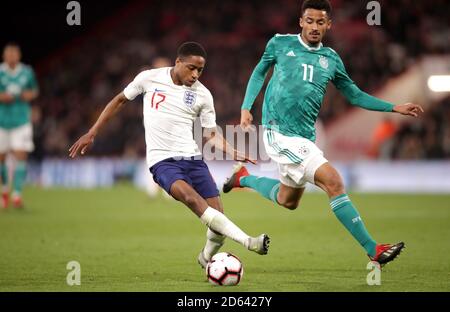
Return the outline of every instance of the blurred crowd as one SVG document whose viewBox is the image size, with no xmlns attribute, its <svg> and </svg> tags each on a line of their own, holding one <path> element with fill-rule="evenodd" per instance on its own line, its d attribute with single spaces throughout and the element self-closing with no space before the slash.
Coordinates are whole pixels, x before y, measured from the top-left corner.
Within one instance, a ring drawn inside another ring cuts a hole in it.
<svg viewBox="0 0 450 312">
<path fill-rule="evenodd" d="M 431 105 L 423 116 L 412 123 L 408 122 L 398 125 L 394 123 L 389 119 L 385 119 L 377 128 L 374 134 L 373 140 L 374 144 L 372 152 L 375 157 L 382 159 L 399 159 L 408 160 L 431 159 L 437 160 L 440 159 L 450 158 L 450 96 Z"/>
<path fill-rule="evenodd" d="M 75 42 L 62 53 L 53 56 L 37 70 L 42 96 L 34 103 L 33 114 L 36 148 L 33 157 L 38 160 L 44 156 L 65 156 L 71 143 L 91 126 L 107 102 L 124 88 L 141 70 L 157 66 L 167 66 L 173 64 L 179 44 L 185 41 L 194 40 L 204 45 L 208 54 L 207 66 L 201 80 L 213 93 L 219 126 L 239 123 L 240 109 L 248 79 L 262 54 L 268 40 L 276 33 L 299 33 L 299 22 L 300 0 L 264 1 L 215 1 L 199 0 L 194 3 L 166 0 L 162 1 L 152 1 L 129 16 L 122 16 L 118 22 L 104 26 Z M 366 22 L 367 10 L 363 1 L 356 5 L 354 1 L 333 1 L 333 28 L 326 37 L 324 44 L 330 46 L 340 54 L 352 79 L 365 91 L 372 92 L 385 83 L 387 79 L 399 74 L 412 62 L 424 53 L 449 53 L 449 28 L 441 27 L 447 23 L 447 1 L 437 0 L 432 2 L 392 1 L 380 1 L 382 10 L 382 27 L 369 27 Z M 113 155 L 131 157 L 142 157 L 145 153 L 141 98 L 126 105 L 121 113 L 108 124 L 96 140 L 92 152 L 96 155 Z M 449 113 L 448 104 L 437 107 L 418 126 L 398 128 L 394 137 L 406 141 L 390 151 L 392 158 L 422 158 L 431 156 L 415 151 L 415 145 L 427 144 L 431 146 L 439 144 L 440 137 L 431 135 L 444 128 L 448 132 Z M 325 125 L 350 109 L 347 101 L 331 86 L 328 91 L 320 117 Z M 262 96 L 261 92 L 254 110 L 255 120 L 260 119 Z M 448 149 L 432 151 L 433 157 L 440 155 L 449 156 Z M 447 106 L 445 115 L 439 111 Z"/>
</svg>

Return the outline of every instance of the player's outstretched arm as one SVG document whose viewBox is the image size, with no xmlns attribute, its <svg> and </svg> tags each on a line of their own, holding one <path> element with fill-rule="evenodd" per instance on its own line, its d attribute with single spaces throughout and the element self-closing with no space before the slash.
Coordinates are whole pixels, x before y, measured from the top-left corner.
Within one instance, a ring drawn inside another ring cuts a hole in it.
<svg viewBox="0 0 450 312">
<path fill-rule="evenodd" d="M 337 56 L 336 62 L 337 60 L 336 73 L 333 82 L 337 88 L 347 99 L 352 104 L 368 110 L 387 112 L 394 112 L 415 117 L 418 117 L 419 113 L 424 112 L 423 108 L 419 105 L 411 103 L 407 103 L 399 105 L 395 105 L 368 94 L 359 89 L 356 85 L 350 78 L 347 73 L 344 65 L 340 57 Z"/>
<path fill-rule="evenodd" d="M 78 152 L 83 156 L 89 147 L 94 141 L 95 136 L 96 136 L 103 125 L 122 108 L 123 104 L 128 100 L 122 92 L 121 92 L 110 101 L 106 106 L 100 115 L 96 122 L 90 129 L 87 133 L 82 136 L 70 147 L 69 152 L 69 157 L 74 158 L 77 156 Z"/>
<path fill-rule="evenodd" d="M 210 129 L 211 130 L 209 133 L 209 137 L 206 138 L 208 143 L 212 144 L 214 147 L 222 151 L 231 156 L 232 156 L 233 160 L 244 162 L 249 162 L 256 165 L 257 161 L 253 159 L 252 159 L 244 153 L 234 149 L 231 145 L 222 135 L 222 134 L 215 129 Z"/>
</svg>

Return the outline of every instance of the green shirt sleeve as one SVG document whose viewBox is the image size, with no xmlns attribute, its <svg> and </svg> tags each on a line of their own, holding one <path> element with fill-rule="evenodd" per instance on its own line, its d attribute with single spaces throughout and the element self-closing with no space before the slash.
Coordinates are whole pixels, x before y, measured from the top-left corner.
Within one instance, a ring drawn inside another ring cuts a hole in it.
<svg viewBox="0 0 450 312">
<path fill-rule="evenodd" d="M 0 71 L 0 92 L 4 92 L 6 91 L 6 87 L 5 84 L 2 83 L 2 78 L 1 80 L 2 76 L 2 74 Z"/>
<path fill-rule="evenodd" d="M 257 96 L 261 90 L 263 86 L 267 73 L 270 68 L 275 62 L 275 36 L 267 43 L 265 50 L 261 59 L 255 68 L 252 74 L 248 83 L 243 103 L 241 109 L 250 110 Z"/>
<path fill-rule="evenodd" d="M 394 105 L 390 103 L 377 98 L 370 95 L 360 90 L 356 85 L 350 78 L 347 73 L 344 65 L 340 57 L 337 55 L 337 62 L 335 76 L 333 82 L 336 87 L 347 99 L 352 105 L 358 106 L 368 110 L 377 111 L 388 112 L 392 112 Z"/>
<path fill-rule="evenodd" d="M 29 77 L 26 88 L 30 90 L 36 90 L 36 92 L 39 88 L 38 89 L 38 85 L 33 69 L 29 68 L 29 72 L 28 73 Z"/>
</svg>

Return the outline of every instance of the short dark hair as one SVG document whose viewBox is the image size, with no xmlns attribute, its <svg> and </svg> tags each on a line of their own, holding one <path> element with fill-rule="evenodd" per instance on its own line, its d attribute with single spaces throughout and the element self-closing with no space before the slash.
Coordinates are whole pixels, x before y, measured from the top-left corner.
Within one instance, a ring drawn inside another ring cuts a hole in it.
<svg viewBox="0 0 450 312">
<path fill-rule="evenodd" d="M 303 15 L 306 9 L 314 9 L 324 11 L 326 11 L 328 16 L 332 16 L 331 15 L 332 8 L 330 2 L 327 0 L 305 0 L 302 5 L 301 10 L 302 15 Z"/>
<path fill-rule="evenodd" d="M 4 49 L 8 47 L 12 47 L 16 48 L 20 50 L 20 46 L 17 42 L 11 41 L 9 42 L 8 42 L 4 45 Z"/>
<path fill-rule="evenodd" d="M 180 57 L 185 57 L 194 55 L 195 56 L 200 56 L 204 58 L 206 60 L 207 55 L 205 50 L 199 43 L 195 42 L 186 42 L 181 45 L 180 46 L 177 51 L 177 56 Z"/>
</svg>

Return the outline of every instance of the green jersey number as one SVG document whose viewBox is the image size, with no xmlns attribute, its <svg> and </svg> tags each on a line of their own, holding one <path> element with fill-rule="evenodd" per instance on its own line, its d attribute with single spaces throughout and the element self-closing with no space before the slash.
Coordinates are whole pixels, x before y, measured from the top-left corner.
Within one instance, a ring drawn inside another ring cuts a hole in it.
<svg viewBox="0 0 450 312">
<path fill-rule="evenodd" d="M 304 72 L 303 79 L 304 81 L 308 80 L 310 82 L 312 82 L 314 69 L 313 65 L 309 65 L 304 63 L 302 64 Z M 308 72 L 309 70 L 309 74 L 308 76 Z M 309 75 L 309 79 L 308 78 Z"/>
</svg>

